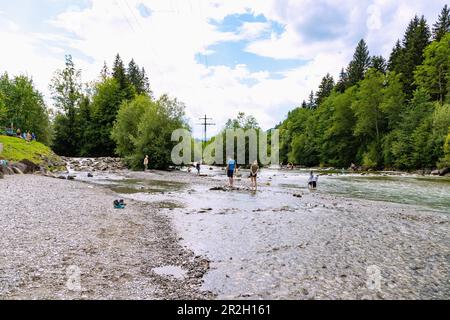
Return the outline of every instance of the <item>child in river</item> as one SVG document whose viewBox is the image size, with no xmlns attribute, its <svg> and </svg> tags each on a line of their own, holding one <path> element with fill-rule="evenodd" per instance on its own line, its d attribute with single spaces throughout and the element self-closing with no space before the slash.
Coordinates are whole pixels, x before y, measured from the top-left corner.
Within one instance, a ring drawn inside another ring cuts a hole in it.
<svg viewBox="0 0 450 320">
<path fill-rule="evenodd" d="M 317 189 L 317 184 L 319 177 L 319 175 L 314 176 L 313 171 L 311 171 L 310 174 L 308 181 L 308 187 L 310 190 L 314 190 Z"/>
<path fill-rule="evenodd" d="M 258 161 L 255 160 L 253 164 L 251 165 L 250 170 L 250 175 L 252 187 L 256 192 L 257 190 L 257 175 L 259 171 Z"/>
</svg>

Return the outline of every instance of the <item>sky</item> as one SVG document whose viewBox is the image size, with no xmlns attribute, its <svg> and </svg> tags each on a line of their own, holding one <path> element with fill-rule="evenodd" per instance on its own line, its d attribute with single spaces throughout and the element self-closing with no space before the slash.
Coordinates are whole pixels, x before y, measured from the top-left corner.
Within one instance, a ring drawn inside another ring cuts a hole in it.
<svg viewBox="0 0 450 320">
<path fill-rule="evenodd" d="M 255 116 L 263 129 L 270 129 L 285 118 L 289 110 L 299 106 L 312 90 L 316 91 L 322 77 L 329 73 L 337 79 L 341 68 L 348 65 L 358 41 L 364 37 L 372 55 L 382 55 L 387 58 L 397 39 L 402 38 L 408 22 L 416 14 L 425 16 L 431 26 L 447 0 L 209 0 L 0 0 L 0 73 L 7 72 L 12 75 L 26 74 L 32 77 L 38 89 L 43 93 L 47 103 L 51 106 L 49 83 L 56 69 L 64 67 L 64 56 L 71 53 L 77 67 L 82 70 L 82 80 L 87 83 L 97 80 L 105 60 L 110 67 L 117 52 L 127 64 L 132 58 L 148 72 L 151 87 L 156 97 L 166 93 L 185 103 L 187 116 L 196 137 L 203 136 L 198 118 L 206 114 L 218 125 L 209 129 L 209 135 L 216 134 L 229 118 L 233 118 L 240 112 Z"/>
</svg>

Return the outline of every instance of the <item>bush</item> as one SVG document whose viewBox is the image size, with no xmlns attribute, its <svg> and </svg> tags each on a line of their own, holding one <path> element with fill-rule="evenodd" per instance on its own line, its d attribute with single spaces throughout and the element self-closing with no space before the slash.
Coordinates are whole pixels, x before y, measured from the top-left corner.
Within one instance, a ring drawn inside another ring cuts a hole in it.
<svg viewBox="0 0 450 320">
<path fill-rule="evenodd" d="M 139 169 L 143 167 L 142 163 L 145 155 L 149 155 L 150 160 L 149 167 L 157 169 L 167 169 L 171 164 L 171 152 L 176 143 L 171 141 L 172 132 L 177 129 L 182 128 L 188 128 L 184 119 L 184 105 L 176 100 L 172 100 L 165 96 L 161 97 L 158 101 L 152 101 L 150 97 L 141 95 L 129 102 L 123 103 L 121 106 L 111 135 L 117 145 L 116 151 L 120 156 L 124 158 L 130 168 Z"/>
</svg>

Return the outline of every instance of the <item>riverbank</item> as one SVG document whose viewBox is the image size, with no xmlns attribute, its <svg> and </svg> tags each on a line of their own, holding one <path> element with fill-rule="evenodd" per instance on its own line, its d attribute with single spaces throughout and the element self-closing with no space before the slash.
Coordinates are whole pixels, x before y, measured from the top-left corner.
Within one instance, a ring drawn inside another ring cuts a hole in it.
<svg viewBox="0 0 450 320">
<path fill-rule="evenodd" d="M 16 175 L 0 180 L 0 228 L 3 234 L 0 238 L 0 299 L 201 299 L 213 296 L 200 290 L 201 278 L 208 268 L 209 262 L 179 245 L 178 236 L 174 231 L 168 218 L 152 206 L 128 200 L 126 210 L 114 210 L 112 204 L 118 195 L 103 189 L 80 182 L 55 179 L 33 175 Z M 184 269 L 182 277 L 166 276 L 160 267 L 172 268 L 176 267 Z"/>
<path fill-rule="evenodd" d="M 32 141 L 28 143 L 23 139 L 0 135 L 0 144 L 2 145 L 2 149 L 0 152 L 0 160 L 6 160 L 11 164 L 17 163 L 24 160 L 28 162 L 32 162 L 36 167 L 40 167 L 44 170 L 49 170 L 51 171 L 64 169 L 66 163 L 47 146 L 37 141 Z M 0 173 L 2 171 L 0 167 Z"/>
<path fill-rule="evenodd" d="M 249 191 L 245 171 L 236 183 L 240 190 L 224 191 L 211 190 L 225 185 L 226 179 L 221 169 L 214 168 L 202 176 L 177 171 L 171 172 L 98 172 L 89 178 L 86 171 L 73 173 L 80 182 L 33 176 L 9 176 L 0 183 L 2 191 L 1 228 L 5 230 L 1 245 L 6 249 L 0 260 L 2 273 L 0 298 L 65 298 L 103 299 L 112 298 L 137 299 L 219 298 L 228 299 L 448 299 L 450 295 L 449 269 L 450 265 L 450 223 L 448 214 L 421 206 L 346 197 L 320 190 L 328 182 L 321 180 L 318 192 L 310 192 L 294 183 L 304 184 L 308 176 L 289 175 L 285 172 L 262 171 L 259 181 L 261 189 L 256 193 Z M 80 266 L 83 292 L 67 291 L 67 268 L 71 266 Z M 131 205 L 123 211 L 112 210 L 112 200 L 122 198 Z M 169 278 L 150 271 L 160 267 L 172 274 Z M 19 192 L 27 197 L 15 197 Z M 179 279 L 180 272 L 185 278 Z"/>
</svg>

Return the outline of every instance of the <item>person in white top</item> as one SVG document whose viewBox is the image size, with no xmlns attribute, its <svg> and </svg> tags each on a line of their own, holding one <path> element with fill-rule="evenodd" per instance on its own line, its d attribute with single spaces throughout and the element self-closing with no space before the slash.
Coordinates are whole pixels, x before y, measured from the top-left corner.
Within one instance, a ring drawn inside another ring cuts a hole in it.
<svg viewBox="0 0 450 320">
<path fill-rule="evenodd" d="M 311 190 L 315 190 L 317 188 L 317 184 L 319 177 L 319 175 L 314 176 L 313 172 L 311 170 L 310 175 L 308 181 L 308 188 Z"/>
</svg>

